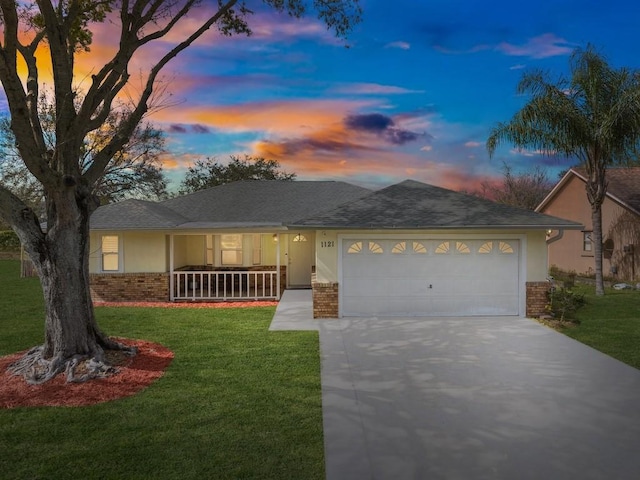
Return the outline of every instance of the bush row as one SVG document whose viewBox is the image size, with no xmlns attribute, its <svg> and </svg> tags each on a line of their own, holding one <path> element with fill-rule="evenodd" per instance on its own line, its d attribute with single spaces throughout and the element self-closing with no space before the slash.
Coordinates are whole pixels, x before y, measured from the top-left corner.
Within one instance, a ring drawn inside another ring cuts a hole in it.
<svg viewBox="0 0 640 480">
<path fill-rule="evenodd" d="M 20 251 L 20 242 L 16 234 L 11 230 L 4 231 L 0 231 L 0 251 Z"/>
</svg>

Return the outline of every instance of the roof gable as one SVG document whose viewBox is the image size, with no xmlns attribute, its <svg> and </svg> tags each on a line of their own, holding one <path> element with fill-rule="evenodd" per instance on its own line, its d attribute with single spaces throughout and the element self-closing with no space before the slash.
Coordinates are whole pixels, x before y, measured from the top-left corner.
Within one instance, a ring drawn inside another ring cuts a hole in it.
<svg viewBox="0 0 640 480">
<path fill-rule="evenodd" d="M 491 201 L 411 180 L 407 180 L 400 183 L 372 193 L 355 201 L 339 206 L 333 210 L 297 221 L 294 225 L 323 228 L 373 228 L 377 229 L 402 228 L 410 229 L 421 228 L 581 228 L 578 223 Z"/>
<path fill-rule="evenodd" d="M 640 167 L 617 167 L 607 169 L 606 176 L 608 184 L 607 189 L 607 196 L 613 200 L 637 215 L 640 215 Z M 554 187 L 552 190 L 536 209 L 536 211 L 541 211 L 546 208 L 548 204 L 554 200 L 562 189 L 568 182 L 573 177 L 577 178 L 586 184 L 587 178 L 585 168 L 571 168 Z"/>
</svg>

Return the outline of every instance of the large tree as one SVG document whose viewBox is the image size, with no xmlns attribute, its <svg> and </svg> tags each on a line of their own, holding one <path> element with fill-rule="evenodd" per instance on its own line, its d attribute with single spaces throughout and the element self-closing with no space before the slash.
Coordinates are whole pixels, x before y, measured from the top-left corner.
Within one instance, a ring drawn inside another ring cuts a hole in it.
<svg viewBox="0 0 640 480">
<path fill-rule="evenodd" d="M 221 0 L 204 2 L 197 0 L 37 0 L 33 3 L 0 0 L 2 30 L 0 38 L 0 81 L 4 89 L 11 118 L 11 128 L 21 160 L 41 185 L 45 196 L 47 230 L 43 231 L 38 217 L 25 202 L 9 190 L 0 186 L 0 216 L 16 231 L 39 275 L 45 300 L 45 344 L 33 349 L 19 363 L 17 370 L 34 382 L 46 381 L 67 368 L 70 379 L 77 378 L 73 366 L 81 359 L 90 359 L 91 371 L 81 379 L 101 374 L 107 367 L 104 354 L 106 349 L 125 349 L 100 330 L 95 319 L 89 285 L 89 217 L 100 203 L 94 192 L 114 158 L 121 152 L 153 103 L 159 87 L 159 76 L 168 63 L 214 26 L 224 35 L 250 34 L 251 9 L 269 8 L 298 18 L 313 10 L 322 21 L 339 36 L 345 35 L 362 14 L 357 0 Z M 126 96 L 132 107 L 117 120 L 113 135 L 93 154 L 89 165 L 83 165 L 82 154 L 86 138 L 105 124 L 113 107 L 130 83 L 129 65 L 150 43 L 155 45 L 154 53 L 164 49 L 153 66 L 143 74 L 142 87 L 129 89 Z M 79 105 L 76 99 L 76 54 L 91 55 L 92 26 L 102 21 L 102 29 L 111 29 L 111 36 L 118 39 L 115 53 L 105 65 L 97 64 L 92 76 L 83 79 L 83 98 Z M 51 149 L 37 109 L 44 81 L 40 71 L 51 72 L 55 103 L 55 140 Z"/>
<path fill-rule="evenodd" d="M 256 158 L 246 155 L 242 158 L 231 154 L 229 163 L 223 164 L 212 158 L 197 160 L 194 165 L 189 167 L 179 189 L 179 193 L 183 194 L 190 193 L 207 188 L 241 180 L 279 180 L 290 181 L 295 179 L 296 173 L 288 173 L 280 169 L 280 165 L 278 161 L 260 157 Z"/>
<path fill-rule="evenodd" d="M 161 161 L 161 155 L 165 150 L 165 134 L 148 122 L 138 124 L 128 141 L 107 166 L 103 175 L 93 188 L 93 194 L 97 196 L 102 204 L 120 200 L 129 197 L 159 199 L 167 196 L 167 183 Z M 45 199 L 42 185 L 29 171 L 21 159 L 11 127 L 11 119 L 3 116 L 0 120 L 0 183 L 19 197 L 40 215 L 44 214 Z M 103 124 L 99 128 L 87 135 L 81 149 L 81 171 L 85 171 L 92 163 L 93 155 L 101 149 L 115 133 L 121 117 L 129 114 L 125 104 L 112 110 Z M 49 150 L 55 149 L 55 103 L 52 95 L 42 92 L 39 104 L 39 118 Z M 81 104 L 81 94 L 76 94 L 77 107 Z"/>
<path fill-rule="evenodd" d="M 604 295 L 602 263 L 602 220 L 601 207 L 607 191 L 606 171 L 608 166 L 630 164 L 637 154 L 640 138 L 640 72 L 626 68 L 613 68 L 591 45 L 584 49 L 576 49 L 570 57 L 570 77 L 552 80 L 541 71 L 525 73 L 518 86 L 518 93 L 531 96 L 527 102 L 509 122 L 498 124 L 491 133 L 487 141 L 488 154 L 493 155 L 499 144 L 505 140 L 521 148 L 532 148 L 549 155 L 560 155 L 578 160 L 587 173 L 586 194 L 591 207 L 596 279 L 596 295 Z"/>
</svg>

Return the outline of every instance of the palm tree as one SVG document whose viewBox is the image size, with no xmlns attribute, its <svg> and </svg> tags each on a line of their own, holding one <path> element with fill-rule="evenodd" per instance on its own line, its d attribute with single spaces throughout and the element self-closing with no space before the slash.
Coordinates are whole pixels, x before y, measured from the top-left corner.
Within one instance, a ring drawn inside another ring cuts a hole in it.
<svg viewBox="0 0 640 480">
<path fill-rule="evenodd" d="M 546 74 L 539 71 L 525 73 L 518 85 L 517 93 L 530 95 L 529 101 L 506 123 L 500 123 L 492 131 L 485 145 L 491 157 L 501 142 L 508 141 L 520 148 L 531 148 L 549 155 L 560 155 L 578 160 L 587 174 L 586 193 L 591 206 L 596 276 L 596 295 L 604 295 L 604 288 L 602 266 L 602 220 L 601 207 L 607 191 L 606 168 L 613 165 L 626 165 L 635 160 L 640 142 L 640 72 L 625 68 L 615 69 L 590 45 L 584 49 L 575 49 L 570 58 L 570 78 L 551 82 Z"/>
</svg>

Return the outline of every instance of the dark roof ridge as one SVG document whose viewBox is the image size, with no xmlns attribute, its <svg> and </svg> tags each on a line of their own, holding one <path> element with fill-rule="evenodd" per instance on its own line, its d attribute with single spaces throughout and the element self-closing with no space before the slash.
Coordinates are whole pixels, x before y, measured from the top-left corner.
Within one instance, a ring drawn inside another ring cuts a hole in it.
<svg viewBox="0 0 640 480">
<path fill-rule="evenodd" d="M 342 204 L 331 210 L 298 221 L 290 226 L 295 227 L 305 226 L 323 228 L 402 228 L 406 229 L 419 228 L 547 228 L 553 226 L 564 228 L 580 228 L 580 224 L 567 220 L 538 213 L 528 209 L 497 203 L 490 200 L 428 184 L 412 179 L 408 179 L 376 191 L 348 203 Z"/>
</svg>

